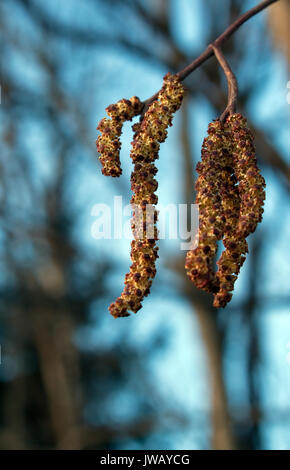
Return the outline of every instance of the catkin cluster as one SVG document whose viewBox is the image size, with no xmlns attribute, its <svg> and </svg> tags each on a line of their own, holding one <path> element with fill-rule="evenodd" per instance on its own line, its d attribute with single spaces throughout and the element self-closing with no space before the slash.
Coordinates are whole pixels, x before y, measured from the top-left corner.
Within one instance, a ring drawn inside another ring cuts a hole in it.
<svg viewBox="0 0 290 470">
<path fill-rule="evenodd" d="M 255 155 L 253 136 L 247 125 L 246 119 L 240 114 L 231 114 L 224 123 L 217 119 L 208 125 L 208 134 L 202 145 L 201 160 L 197 165 L 198 178 L 196 184 L 196 203 L 199 207 L 199 220 L 198 243 L 187 253 L 185 267 L 188 276 L 195 286 L 214 295 L 213 306 L 224 308 L 231 299 L 235 281 L 244 262 L 248 248 L 246 238 L 253 232 L 262 218 L 265 195 L 265 182 L 260 173 Z M 133 216 L 131 222 L 133 237 L 131 244 L 131 262 L 130 270 L 125 277 L 125 287 L 119 298 L 109 306 L 109 311 L 115 318 L 129 316 L 130 312 L 136 313 L 140 308 L 144 297 L 148 295 L 156 272 L 155 262 L 158 257 L 158 232 L 156 224 L 158 217 L 156 206 L 158 199 L 155 193 L 159 184 L 155 178 L 157 171 L 155 161 L 158 157 L 160 144 L 166 140 L 168 127 L 172 125 L 173 115 L 181 105 L 184 93 L 184 89 L 178 77 L 167 73 L 157 98 L 151 104 L 140 122 L 132 126 L 134 134 L 130 156 L 134 166 L 131 178 Z M 115 177 L 121 175 L 120 156 L 120 139 L 123 123 L 141 113 L 144 105 L 136 96 L 128 100 L 123 99 L 106 109 L 109 118 L 102 119 L 97 128 L 101 133 L 97 140 L 97 148 L 100 153 L 103 174 Z M 215 261 L 219 240 L 223 240 L 224 250 L 215 266 Z"/>
<path fill-rule="evenodd" d="M 154 163 L 158 156 L 160 144 L 166 140 L 168 127 L 172 125 L 173 114 L 180 108 L 184 92 L 184 88 L 177 77 L 167 74 L 164 78 L 164 82 L 156 100 L 151 104 L 141 123 L 133 125 L 134 137 L 132 144 L 131 157 L 134 164 L 131 180 L 133 216 L 131 224 L 134 238 L 131 244 L 131 261 L 130 271 L 125 277 L 125 287 L 121 295 L 109 308 L 110 313 L 115 317 L 129 316 L 129 311 L 136 313 L 141 307 L 141 302 L 149 293 L 152 281 L 156 273 L 155 262 L 158 257 L 158 248 L 156 244 L 158 233 L 156 225 L 158 216 L 155 206 L 159 200 L 155 194 L 158 184 L 154 177 L 157 173 L 157 169 Z"/>
<path fill-rule="evenodd" d="M 219 121 L 215 121 L 208 126 L 208 135 L 204 141 L 202 149 L 202 161 L 196 166 L 199 176 L 196 183 L 196 202 L 199 206 L 199 242 L 197 248 L 191 250 L 187 253 L 186 262 L 186 270 L 189 277 L 197 287 L 214 294 L 214 307 L 224 307 L 231 300 L 233 287 L 248 250 L 246 238 L 250 233 L 254 232 L 258 223 L 262 220 L 263 206 L 265 195 L 265 182 L 258 169 L 252 133 L 247 127 L 246 119 L 240 114 L 229 115 L 224 125 Z M 217 242 L 222 239 L 225 249 L 217 263 L 218 269 L 215 273 L 214 264 L 215 257 L 217 250 Z"/>
<path fill-rule="evenodd" d="M 104 118 L 100 121 L 97 128 L 101 133 L 96 142 L 97 149 L 100 154 L 99 158 L 103 166 L 102 173 L 107 176 L 117 177 L 121 175 L 122 171 L 120 163 L 120 138 L 122 131 L 123 122 L 130 120 L 135 116 L 139 114 L 142 108 L 142 104 L 138 97 L 134 96 L 129 100 L 123 99 L 107 107 L 106 111 L 110 119 Z"/>
</svg>

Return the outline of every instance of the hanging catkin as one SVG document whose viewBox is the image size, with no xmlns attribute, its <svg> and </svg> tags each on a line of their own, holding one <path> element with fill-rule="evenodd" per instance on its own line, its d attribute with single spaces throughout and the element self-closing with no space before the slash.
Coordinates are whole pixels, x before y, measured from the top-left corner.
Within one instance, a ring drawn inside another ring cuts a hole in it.
<svg viewBox="0 0 290 470">
<path fill-rule="evenodd" d="M 247 252 L 247 242 L 243 239 L 237 239 L 237 228 L 240 212 L 240 199 L 236 176 L 234 170 L 233 147 L 231 132 L 226 126 L 223 127 L 224 145 L 224 153 L 227 157 L 227 164 L 226 171 L 220 175 L 223 181 L 222 188 L 222 209 L 226 222 L 225 222 L 223 242 L 225 249 L 222 253 L 220 258 L 217 262 L 218 269 L 216 275 L 216 282 L 218 287 L 218 291 L 215 295 L 213 305 L 218 308 L 223 307 L 231 300 L 234 285 L 241 267 L 245 259 L 245 255 Z"/>
<path fill-rule="evenodd" d="M 225 236 L 223 241 L 225 249 L 217 263 L 218 267 L 217 277 L 219 281 L 219 292 L 215 295 L 214 302 L 214 307 L 225 307 L 227 303 L 231 300 L 233 288 L 241 267 L 245 260 L 245 256 L 248 251 L 248 247 L 246 239 L 250 233 L 254 232 L 258 224 L 262 219 L 264 199 L 265 199 L 265 182 L 259 171 L 255 154 L 254 139 L 252 133 L 248 128 L 246 119 L 240 114 L 233 114 L 227 120 L 225 127 L 226 140 L 229 144 L 232 157 L 234 174 L 238 185 L 232 186 L 231 192 L 233 196 L 232 198 L 223 197 L 224 205 L 227 206 L 227 200 L 232 201 L 230 209 L 227 216 L 228 220 L 226 227 Z"/>
<path fill-rule="evenodd" d="M 196 287 L 214 293 L 214 307 L 225 307 L 231 299 L 235 281 L 244 262 L 248 247 L 246 239 L 249 234 L 255 231 L 257 224 L 262 220 L 263 206 L 265 195 L 265 182 L 258 169 L 252 133 L 247 127 L 246 119 L 240 114 L 234 114 L 229 117 L 224 125 L 219 120 L 209 124 L 208 135 L 204 141 L 202 149 L 202 162 L 197 165 L 199 176 L 196 183 L 196 202 L 199 206 L 199 221 L 198 246 L 187 253 L 185 268 L 189 277 Z M 218 269 L 216 273 L 213 265 L 217 249 L 217 242 L 222 238 L 225 249 L 217 262 Z"/>
<path fill-rule="evenodd" d="M 141 302 L 148 294 L 154 277 L 156 273 L 155 262 L 158 255 L 158 250 L 156 243 L 158 236 L 156 224 L 157 220 L 157 212 L 155 208 L 158 199 L 155 193 L 158 185 L 154 177 L 158 173 L 154 163 L 158 156 L 160 144 L 166 139 L 168 127 L 172 125 L 173 114 L 180 108 L 184 92 L 184 88 L 177 77 L 167 74 L 164 78 L 164 83 L 156 101 L 153 102 L 144 116 L 142 123 L 132 126 L 135 133 L 132 145 L 131 157 L 134 164 L 131 180 L 131 186 L 133 193 L 131 200 L 132 205 L 137 207 L 133 211 L 132 228 L 134 239 L 131 243 L 131 261 L 130 271 L 125 277 L 125 287 L 121 295 L 109 308 L 110 313 L 115 317 L 129 316 L 129 311 L 136 313 L 141 307 Z M 148 204 L 151 209 L 148 215 Z"/>
<path fill-rule="evenodd" d="M 122 131 L 123 122 L 130 120 L 135 116 L 139 114 L 142 107 L 142 104 L 138 97 L 134 96 L 129 100 L 123 99 L 114 104 L 110 105 L 106 109 L 108 116 L 112 119 L 104 118 L 99 122 L 97 129 L 102 133 L 96 140 L 97 149 L 100 154 L 99 158 L 103 166 L 102 173 L 107 176 L 117 177 L 121 175 L 122 171 L 120 163 L 120 138 Z"/>
<path fill-rule="evenodd" d="M 234 171 L 239 184 L 240 208 L 239 220 L 237 230 L 240 237 L 245 238 L 256 230 L 257 224 L 262 221 L 263 208 L 265 197 L 265 181 L 259 170 L 255 153 L 254 136 L 247 126 L 247 119 L 240 114 L 234 114 L 227 119 L 227 124 L 230 131 L 233 144 L 233 149 Z"/>
<path fill-rule="evenodd" d="M 217 249 L 217 243 L 222 237 L 224 232 L 225 220 L 222 208 L 222 174 L 227 173 L 228 159 L 224 147 L 224 142 L 223 129 L 220 121 L 216 120 L 208 125 L 208 135 L 204 140 L 202 148 L 202 161 L 198 163 L 196 168 L 199 175 L 195 186 L 196 192 L 196 198 L 195 202 L 199 207 L 199 219 L 198 246 L 194 249 L 189 250 L 186 257 L 186 262 L 185 266 L 188 276 L 195 286 L 208 292 L 215 292 L 217 289 L 216 279 L 213 265 Z"/>
</svg>

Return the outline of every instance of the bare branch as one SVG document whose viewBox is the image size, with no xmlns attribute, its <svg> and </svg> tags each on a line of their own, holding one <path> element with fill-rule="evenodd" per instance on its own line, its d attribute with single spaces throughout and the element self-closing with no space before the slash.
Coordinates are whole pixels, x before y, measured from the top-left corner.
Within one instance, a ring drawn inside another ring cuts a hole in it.
<svg viewBox="0 0 290 470">
<path fill-rule="evenodd" d="M 280 0 L 264 0 L 263 2 L 249 10 L 249 11 L 242 15 L 223 32 L 212 44 L 218 48 L 230 38 L 239 27 L 251 18 L 272 4 Z M 186 78 L 195 70 L 211 57 L 215 54 L 214 53 L 211 43 L 202 54 L 190 64 L 182 70 L 176 74 L 182 82 Z M 152 102 L 156 100 L 159 92 L 157 93 L 145 101 L 144 102 L 144 107 L 142 111 L 141 118 L 142 119 L 146 111 Z"/>
<path fill-rule="evenodd" d="M 231 68 L 229 64 L 223 54 L 219 46 L 212 44 L 211 46 L 217 59 L 223 70 L 227 79 L 228 85 L 228 103 L 226 108 L 220 118 L 220 121 L 225 121 L 226 117 L 236 112 L 238 93 L 238 85 L 236 77 Z"/>
</svg>

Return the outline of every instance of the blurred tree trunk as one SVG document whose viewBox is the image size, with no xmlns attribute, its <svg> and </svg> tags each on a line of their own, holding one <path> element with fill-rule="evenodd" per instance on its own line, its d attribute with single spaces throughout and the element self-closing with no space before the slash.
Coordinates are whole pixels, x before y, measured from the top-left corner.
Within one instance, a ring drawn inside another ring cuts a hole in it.
<svg viewBox="0 0 290 470">
<path fill-rule="evenodd" d="M 228 409 L 228 405 L 223 374 L 223 362 L 222 337 L 217 322 L 217 315 L 216 311 L 211 304 L 211 298 L 207 295 L 200 292 L 190 283 L 187 277 L 184 273 L 184 251 L 179 261 L 175 264 L 175 268 L 183 277 L 183 289 L 189 301 L 193 308 L 193 312 L 197 318 L 207 358 L 210 394 L 211 420 L 212 427 L 211 434 L 211 447 L 215 450 L 231 450 L 235 448 L 235 439 L 231 428 L 231 424 Z M 183 179 L 184 198 L 189 208 L 194 201 L 194 178 L 192 148 L 192 142 L 190 137 L 190 133 L 189 98 L 186 97 L 181 108 L 180 139 L 181 147 L 183 150 Z"/>
<path fill-rule="evenodd" d="M 269 8 L 268 13 L 268 21 L 275 47 L 279 50 L 284 54 L 290 68 L 290 0 L 280 0 L 273 8 Z"/>
<path fill-rule="evenodd" d="M 40 366 L 43 382 L 47 397 L 47 401 L 51 422 L 51 427 L 55 440 L 56 448 L 61 449 L 74 450 L 81 449 L 81 436 L 79 430 L 79 417 L 78 382 L 75 375 L 75 371 L 77 364 L 77 359 L 75 351 L 71 351 L 73 347 L 71 343 L 72 333 L 72 329 L 67 317 L 66 319 L 61 312 L 54 313 L 50 311 L 45 312 L 43 308 L 39 312 L 36 308 L 32 313 L 32 322 L 34 326 L 34 332 L 35 342 L 39 357 Z"/>
<path fill-rule="evenodd" d="M 211 440 L 211 445 L 213 450 L 235 450 L 235 440 L 231 426 L 231 422 L 230 418 L 223 374 L 223 353 L 221 341 L 221 336 L 216 319 L 216 313 L 211 305 L 198 299 L 192 295 L 191 301 L 197 318 L 207 357 L 211 405 L 211 419 L 212 423 Z"/>
</svg>

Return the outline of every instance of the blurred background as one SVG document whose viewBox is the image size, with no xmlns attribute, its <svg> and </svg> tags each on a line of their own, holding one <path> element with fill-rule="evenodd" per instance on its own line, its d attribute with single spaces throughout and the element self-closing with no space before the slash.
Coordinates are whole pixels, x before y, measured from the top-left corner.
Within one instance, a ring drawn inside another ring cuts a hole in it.
<svg viewBox="0 0 290 470">
<path fill-rule="evenodd" d="M 176 240 L 161 240 L 157 275 L 150 295 L 138 315 L 114 321 L 106 308 L 120 294 L 129 264 L 130 240 L 95 240 L 91 233 L 93 222 L 92 209 L 97 202 L 113 206 L 114 196 L 122 196 L 125 205 L 130 201 L 130 159 L 131 123 L 125 124 L 121 157 L 124 172 L 120 180 L 103 177 L 95 146 L 96 126 L 110 103 L 136 95 L 145 100 L 161 87 L 163 74 L 178 71 L 200 54 L 232 21 L 259 1 L 212 0 L 2 0 L 0 5 L 1 62 L 0 253 L 0 332 L 1 354 L 0 377 L 0 449 L 290 449 L 290 264 L 289 253 L 290 219 L 289 52 L 290 1 L 281 0 L 243 25 L 223 48 L 238 78 L 240 90 L 239 111 L 246 114 L 255 136 L 259 163 L 267 183 L 267 197 L 263 222 L 249 239 L 250 253 L 237 282 L 233 300 L 224 310 L 213 310 L 210 296 L 197 291 L 186 277 L 183 266 L 185 255 Z M 159 199 L 160 204 L 194 202 L 194 170 L 208 123 L 222 113 L 226 102 L 226 83 L 213 57 L 186 80 L 187 97 L 161 150 L 158 163 Z"/>
</svg>

